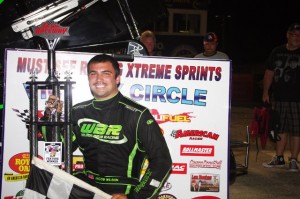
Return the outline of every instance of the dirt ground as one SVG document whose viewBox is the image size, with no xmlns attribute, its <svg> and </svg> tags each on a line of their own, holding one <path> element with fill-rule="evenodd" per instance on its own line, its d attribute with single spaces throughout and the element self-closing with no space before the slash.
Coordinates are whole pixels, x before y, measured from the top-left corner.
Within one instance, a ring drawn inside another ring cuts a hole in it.
<svg viewBox="0 0 300 199">
<path fill-rule="evenodd" d="M 263 150 L 259 144 L 259 153 L 257 149 L 255 140 L 251 140 L 249 160 L 248 174 L 237 176 L 235 182 L 229 187 L 229 199 L 272 199 L 276 198 L 281 199 L 290 199 L 299 198 L 300 188 L 300 172 L 288 172 L 288 158 L 290 155 L 288 145 L 285 153 L 286 167 L 284 168 L 264 168 L 262 165 L 263 162 L 269 162 L 274 155 L 274 144 L 268 139 L 267 144 Z M 231 127 L 230 140 L 246 140 L 246 126 L 250 124 L 253 116 L 253 107 L 245 107 L 233 106 L 231 109 Z M 245 152 L 239 149 L 234 150 L 235 157 L 237 162 L 243 163 Z"/>
</svg>

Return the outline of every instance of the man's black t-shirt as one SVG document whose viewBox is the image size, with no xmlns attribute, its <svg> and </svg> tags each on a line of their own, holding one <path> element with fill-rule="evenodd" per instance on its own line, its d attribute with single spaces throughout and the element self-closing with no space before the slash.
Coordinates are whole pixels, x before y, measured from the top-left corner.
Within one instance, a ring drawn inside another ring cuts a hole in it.
<svg viewBox="0 0 300 199">
<path fill-rule="evenodd" d="M 284 44 L 273 49 L 266 63 L 266 68 L 274 71 L 273 83 L 272 92 L 276 101 L 295 102 L 300 102 L 300 48 L 296 50 L 292 51 L 288 50 Z"/>
</svg>

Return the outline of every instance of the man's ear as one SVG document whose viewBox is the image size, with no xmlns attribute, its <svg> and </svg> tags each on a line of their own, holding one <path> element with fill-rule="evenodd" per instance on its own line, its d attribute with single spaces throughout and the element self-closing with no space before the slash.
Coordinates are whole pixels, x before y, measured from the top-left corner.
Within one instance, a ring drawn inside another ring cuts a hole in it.
<svg viewBox="0 0 300 199">
<path fill-rule="evenodd" d="M 119 74 L 116 78 L 116 82 L 119 86 L 121 80 L 121 76 Z"/>
</svg>

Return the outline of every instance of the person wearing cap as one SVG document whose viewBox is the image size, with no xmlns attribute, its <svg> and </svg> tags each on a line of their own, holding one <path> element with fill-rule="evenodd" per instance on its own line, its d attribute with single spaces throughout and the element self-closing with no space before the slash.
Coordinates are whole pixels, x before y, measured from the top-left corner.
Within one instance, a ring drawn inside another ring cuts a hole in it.
<svg viewBox="0 0 300 199">
<path fill-rule="evenodd" d="M 279 114 L 277 131 L 279 136 L 276 142 L 276 149 L 275 147 L 276 154 L 270 162 L 263 163 L 263 166 L 267 168 L 281 167 L 285 167 L 284 151 L 289 137 L 290 141 L 290 151 L 291 155 L 289 159 L 289 171 L 295 172 L 299 171 L 297 163 L 298 163 L 297 158 L 299 154 L 300 146 L 300 23 L 293 23 L 288 29 L 286 34 L 287 42 L 284 44 L 274 48 L 270 54 L 266 62 L 266 68 L 263 83 L 263 94 L 262 99 L 264 103 L 271 103 L 273 109 Z M 272 103 L 270 102 L 272 97 Z"/>
<path fill-rule="evenodd" d="M 217 35 L 213 32 L 208 32 L 204 37 L 203 42 L 204 52 L 201 53 L 196 55 L 195 58 L 199 58 L 216 59 L 229 59 L 228 55 L 224 53 L 217 50 L 218 43 L 218 39 Z"/>
<path fill-rule="evenodd" d="M 147 30 L 143 32 L 142 33 L 140 37 L 140 40 L 143 45 L 144 45 L 147 50 L 149 56 L 155 56 L 156 54 L 154 50 L 155 50 L 156 41 L 156 37 L 154 33 L 152 31 L 148 30 Z"/>
</svg>

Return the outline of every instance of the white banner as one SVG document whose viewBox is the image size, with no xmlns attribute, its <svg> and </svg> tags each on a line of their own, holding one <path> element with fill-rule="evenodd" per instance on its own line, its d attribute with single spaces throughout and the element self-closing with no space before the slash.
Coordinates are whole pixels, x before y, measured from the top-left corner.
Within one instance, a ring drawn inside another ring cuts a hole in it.
<svg viewBox="0 0 300 199">
<path fill-rule="evenodd" d="M 207 199 L 228 198 L 228 155 L 230 94 L 231 62 L 207 60 L 158 57 L 135 57 L 134 62 L 119 62 L 122 70 L 120 90 L 125 95 L 148 107 L 162 129 L 172 155 L 173 165 L 172 173 L 160 193 L 158 198 L 181 199 Z M 47 52 L 21 49 L 7 49 L 6 54 L 5 77 L 3 155 L 3 161 L 1 191 L 1 198 L 10 199 L 22 197 L 29 170 L 29 142 L 27 138 L 28 133 L 25 124 L 22 120 L 28 117 L 29 103 L 29 90 L 25 83 L 31 81 L 30 74 L 33 70 L 38 72 L 36 81 L 44 81 L 48 77 L 47 62 Z M 92 98 L 88 84 L 86 69 L 86 63 L 96 54 L 88 53 L 64 52 L 56 52 L 56 68 L 60 75 L 60 81 L 64 81 L 66 71 L 72 71 L 72 81 L 77 82 L 73 86 L 73 104 Z M 45 90 L 38 90 L 39 100 L 39 117 L 41 117 L 45 108 L 45 102 L 51 93 Z M 75 156 L 74 169 L 82 169 L 81 157 Z M 44 154 L 39 154 L 42 158 Z"/>
</svg>

